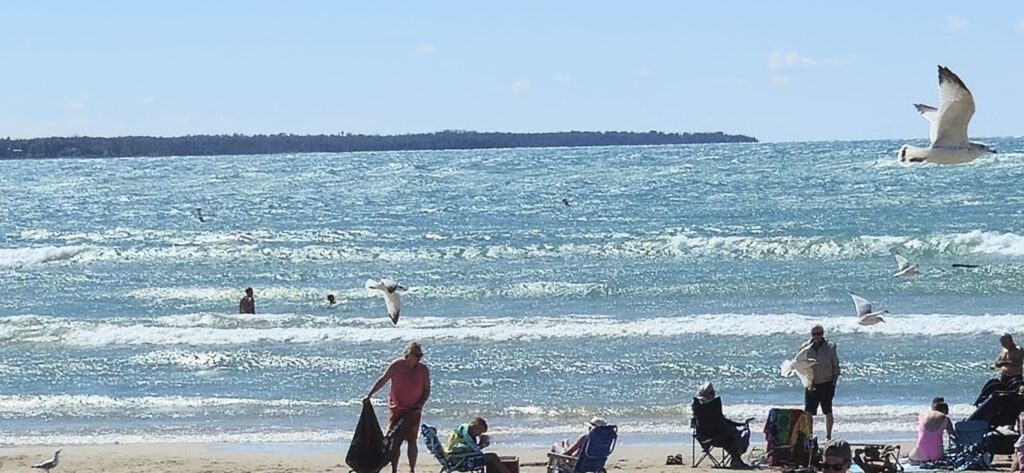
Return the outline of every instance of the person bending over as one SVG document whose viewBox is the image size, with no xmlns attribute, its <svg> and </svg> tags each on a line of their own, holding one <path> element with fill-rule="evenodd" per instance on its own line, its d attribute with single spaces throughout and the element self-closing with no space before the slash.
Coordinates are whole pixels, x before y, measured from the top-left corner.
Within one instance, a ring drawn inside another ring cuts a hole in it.
<svg viewBox="0 0 1024 473">
<path fill-rule="evenodd" d="M 479 453 L 483 455 L 489 470 L 496 471 L 500 473 L 510 473 L 505 467 L 496 453 L 483 453 L 482 450 L 490 445 L 490 437 L 484 434 L 488 431 L 487 421 L 480 417 L 476 417 L 470 422 L 459 426 L 451 433 L 444 449 L 446 456 Z"/>
</svg>

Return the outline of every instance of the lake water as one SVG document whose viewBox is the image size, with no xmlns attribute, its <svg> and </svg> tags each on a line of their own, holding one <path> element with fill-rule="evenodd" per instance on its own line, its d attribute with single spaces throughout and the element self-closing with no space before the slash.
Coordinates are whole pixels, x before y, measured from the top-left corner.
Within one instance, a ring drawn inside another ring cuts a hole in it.
<svg viewBox="0 0 1024 473">
<path fill-rule="evenodd" d="M 837 435 L 912 438 L 916 415 L 936 395 L 946 396 L 956 417 L 965 415 L 998 350 L 997 334 L 1024 328 L 1024 191 L 1024 139 L 991 139 L 1002 153 L 961 167 L 899 166 L 895 141 L 449 151 L 0 162 L 0 444 L 168 441 L 333 442 L 349 439 L 363 394 L 409 340 L 422 341 L 434 383 L 424 420 L 447 428 L 478 414 L 488 418 L 498 443 L 536 444 L 581 431 L 582 422 L 598 414 L 619 425 L 625 439 L 674 442 L 689 430 L 688 404 L 699 385 L 713 380 L 730 416 L 764 419 L 769 407 L 801 405 L 803 394 L 796 378 L 780 378 L 777 368 L 821 321 L 839 347 L 844 373 L 836 399 Z M 381 298 L 362 289 L 367 278 L 391 277 L 407 287 L 400 325 L 392 326 Z M 859 327 L 848 292 L 860 293 L 892 313 L 882 325 Z M 897 250 L 922 265 L 914 279 L 893 279 Z M 258 316 L 235 314 L 242 289 L 255 288 Z M 340 304 L 327 308 L 325 294 L 337 294 Z M 952 269 L 951 263 L 979 264 L 977 269 Z M 193 215 L 201 206 L 205 223 Z"/>
</svg>

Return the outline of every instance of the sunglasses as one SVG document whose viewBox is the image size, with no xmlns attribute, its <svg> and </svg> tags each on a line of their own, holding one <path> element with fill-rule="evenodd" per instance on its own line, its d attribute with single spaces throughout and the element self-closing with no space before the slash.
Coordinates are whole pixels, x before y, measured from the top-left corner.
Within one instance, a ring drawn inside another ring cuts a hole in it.
<svg viewBox="0 0 1024 473">
<path fill-rule="evenodd" d="M 823 471 L 842 471 L 845 466 L 845 462 L 841 463 L 822 463 L 822 467 Z"/>
<path fill-rule="evenodd" d="M 412 353 L 411 355 L 416 358 L 420 359 L 423 357 L 423 353 Z"/>
<path fill-rule="evenodd" d="M 811 335 L 814 336 L 823 336 L 824 334 L 824 332 L 811 332 Z"/>
</svg>

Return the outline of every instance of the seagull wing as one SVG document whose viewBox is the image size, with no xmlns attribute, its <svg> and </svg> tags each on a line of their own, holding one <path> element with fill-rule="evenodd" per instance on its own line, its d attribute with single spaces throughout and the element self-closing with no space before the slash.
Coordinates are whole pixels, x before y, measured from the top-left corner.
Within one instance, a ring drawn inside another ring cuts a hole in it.
<svg viewBox="0 0 1024 473">
<path fill-rule="evenodd" d="M 368 279 L 366 282 L 364 287 L 368 290 L 386 290 L 382 282 L 378 280 Z"/>
<path fill-rule="evenodd" d="M 781 375 L 785 377 L 796 375 L 801 381 L 805 388 L 810 388 L 813 377 L 813 367 L 817 362 L 809 357 L 809 345 L 799 351 L 793 360 L 787 360 L 783 361 L 780 367 Z"/>
<path fill-rule="evenodd" d="M 856 308 L 858 316 L 863 316 L 871 313 L 871 303 L 867 300 L 862 297 L 857 295 L 853 293 L 850 293 Z"/>
<path fill-rule="evenodd" d="M 937 129 L 938 117 L 938 109 L 927 105 L 919 104 L 914 104 L 917 111 L 921 113 L 922 117 L 926 119 L 930 124 L 930 140 L 933 144 L 936 139 L 938 128 Z"/>
<path fill-rule="evenodd" d="M 898 266 L 898 270 L 901 271 L 909 268 L 912 264 L 910 260 L 900 254 L 896 253 L 894 256 L 896 260 Z"/>
<path fill-rule="evenodd" d="M 397 325 L 399 319 L 401 306 L 400 294 L 399 291 L 385 291 L 384 296 L 389 315 L 394 325 Z"/>
<path fill-rule="evenodd" d="M 939 66 L 939 75 L 940 105 L 935 126 L 936 130 L 931 145 L 935 147 L 963 147 L 967 145 L 967 130 L 969 122 L 975 111 L 975 106 L 972 94 L 960 78 L 946 67 Z"/>
</svg>

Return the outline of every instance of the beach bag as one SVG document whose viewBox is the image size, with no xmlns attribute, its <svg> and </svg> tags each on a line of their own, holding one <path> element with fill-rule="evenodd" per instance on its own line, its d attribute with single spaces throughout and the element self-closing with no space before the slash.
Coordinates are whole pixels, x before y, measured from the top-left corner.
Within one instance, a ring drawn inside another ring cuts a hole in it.
<svg viewBox="0 0 1024 473">
<path fill-rule="evenodd" d="M 384 436 L 373 407 L 369 402 L 365 402 L 352 438 L 350 446 L 346 456 L 346 464 L 350 467 L 352 472 L 359 473 L 377 473 L 391 462 L 391 439 Z"/>
</svg>

